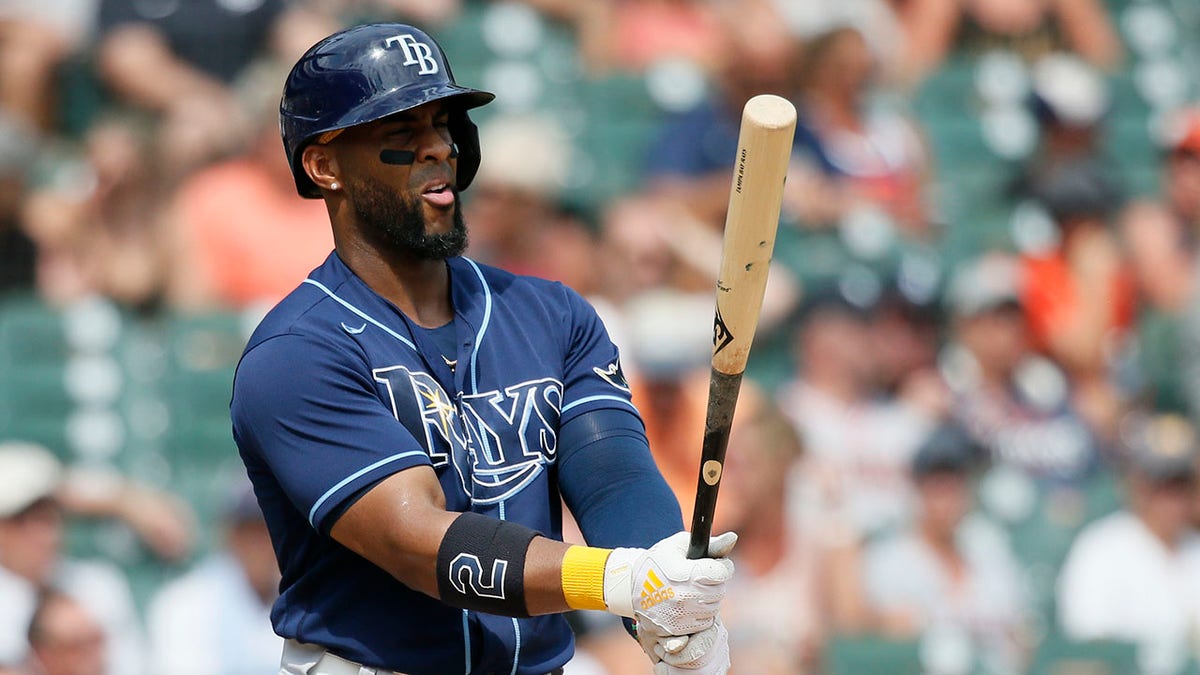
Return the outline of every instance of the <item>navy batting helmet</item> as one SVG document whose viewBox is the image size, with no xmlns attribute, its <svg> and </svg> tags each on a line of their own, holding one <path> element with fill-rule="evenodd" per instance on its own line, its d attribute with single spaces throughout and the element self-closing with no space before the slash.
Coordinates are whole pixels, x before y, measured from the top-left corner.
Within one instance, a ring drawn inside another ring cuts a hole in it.
<svg viewBox="0 0 1200 675">
<path fill-rule="evenodd" d="M 449 129 L 458 152 L 456 188 L 463 190 L 469 185 L 479 167 L 480 153 L 477 129 L 467 115 L 467 110 L 487 103 L 495 98 L 491 93 L 457 85 L 440 46 L 427 34 L 411 26 L 395 23 L 357 25 L 325 38 L 308 50 L 293 67 L 286 80 L 280 106 L 280 123 L 282 138 L 298 191 L 302 197 L 318 198 L 322 195 L 302 167 L 301 158 L 304 148 L 321 134 L 377 120 L 436 100 L 454 99 L 456 105 L 451 109 Z"/>
</svg>

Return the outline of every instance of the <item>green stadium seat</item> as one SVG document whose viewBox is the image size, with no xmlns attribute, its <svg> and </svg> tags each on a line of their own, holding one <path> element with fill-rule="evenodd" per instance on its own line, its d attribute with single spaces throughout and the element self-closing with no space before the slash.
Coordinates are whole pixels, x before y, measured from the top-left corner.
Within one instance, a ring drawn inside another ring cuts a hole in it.
<svg viewBox="0 0 1200 675">
<path fill-rule="evenodd" d="M 4 368 L 4 373 L 0 380 L 0 440 L 19 439 L 40 443 L 60 453 L 66 448 L 66 422 L 74 405 L 64 389 L 62 368 L 47 364 L 37 364 L 26 368 Z"/>
<path fill-rule="evenodd" d="M 1144 380 L 1144 397 L 1156 411 L 1188 414 L 1188 404 L 1184 369 L 1179 367 L 1183 326 L 1178 317 L 1152 308 L 1147 308 L 1139 318 L 1137 326 L 1137 350 L 1139 371 Z"/>
<path fill-rule="evenodd" d="M 984 250 L 1011 249 L 1011 236 L 1010 223 L 1014 204 L 1005 194 L 1015 168 L 992 157 L 973 166 L 954 171 L 940 171 L 934 183 L 934 198 L 937 205 L 939 222 L 944 225 L 942 250 L 948 261 L 955 262 L 976 255 Z"/>
<path fill-rule="evenodd" d="M 162 386 L 170 411 L 172 425 L 180 429 L 187 430 L 217 422 L 228 428 L 228 408 L 232 390 L 233 374 L 245 344 L 246 337 L 243 332 L 240 319 L 236 314 L 218 313 L 198 316 L 173 316 L 167 322 L 164 338 L 167 351 L 167 366 Z"/>
<path fill-rule="evenodd" d="M 97 71 L 97 65 L 89 52 L 85 52 L 70 57 L 60 66 L 57 78 L 60 93 L 57 109 L 58 126 L 64 134 L 71 138 L 80 139 L 95 122 L 106 106 L 112 104 L 112 98 L 101 81 Z"/>
<path fill-rule="evenodd" d="M 647 147 L 660 123 L 662 113 L 652 101 L 642 78 L 625 74 L 619 74 L 604 78 L 579 82 L 576 104 L 584 112 L 585 121 L 575 142 L 579 152 L 593 164 L 588 181 L 569 190 L 569 197 L 588 208 L 599 208 L 608 201 L 634 189 L 639 181 Z"/>
<path fill-rule="evenodd" d="M 1119 160 L 1121 164 L 1140 164 L 1144 166 L 1157 166 L 1159 159 L 1156 142 L 1151 138 L 1147 118 L 1139 115 L 1130 115 L 1125 117 L 1113 118 L 1106 124 L 1104 136 L 1102 140 L 1103 146 L 1109 157 Z"/>
<path fill-rule="evenodd" d="M 1076 533 L 1090 520 L 1088 496 L 1085 487 L 1039 486 L 1038 504 L 1024 521 L 1013 524 L 1010 530 L 1014 552 L 1025 566 L 1042 566 L 1051 570 L 1058 570 L 1065 558 Z"/>
<path fill-rule="evenodd" d="M 1126 68 L 1109 76 L 1107 81 L 1111 97 L 1112 107 L 1109 114 L 1111 118 L 1123 119 L 1134 118 L 1147 118 L 1150 113 L 1150 107 L 1138 91 L 1131 69 Z"/>
<path fill-rule="evenodd" d="M 35 418 L 22 418 L 5 422 L 0 422 L 0 441 L 17 440 L 36 443 L 44 446 L 62 457 L 67 446 L 66 428 L 61 418 L 40 416 Z"/>
<path fill-rule="evenodd" d="M 451 55 L 456 78 L 473 86 L 481 84 L 476 80 L 465 80 L 464 73 L 470 68 L 479 68 L 496 58 L 483 40 L 482 25 L 488 4 L 468 3 L 462 9 L 454 20 L 438 27 L 435 32 L 437 40 L 447 54 Z"/>
<path fill-rule="evenodd" d="M 62 366 L 37 364 L 37 365 L 7 370 L 0 385 L 0 403 L 9 414 L 18 417 L 36 417 L 65 416 L 75 405 L 68 395 L 64 385 L 64 371 Z"/>
<path fill-rule="evenodd" d="M 1129 643 L 1109 641 L 1074 641 L 1062 636 L 1052 634 L 1044 638 L 1035 651 L 1028 675 L 1135 675 L 1139 673 L 1136 647 Z"/>
<path fill-rule="evenodd" d="M 980 120 L 974 116 L 954 115 L 948 115 L 927 119 L 925 125 L 933 158 L 937 175 L 953 175 L 955 172 L 994 163 L 999 161 L 987 144 Z"/>
<path fill-rule="evenodd" d="M 35 299 L 22 297 L 14 297 L 0 301 L 0 368 L 7 372 L 11 368 L 16 368 L 38 363 L 61 363 L 66 357 L 67 349 L 61 316 Z"/>
<path fill-rule="evenodd" d="M 933 120 L 957 115 L 974 114 L 977 106 L 975 80 L 976 59 L 962 56 L 949 59 L 923 81 L 912 96 L 912 104 L 913 112 L 922 123 L 927 124 Z"/>
<path fill-rule="evenodd" d="M 916 640 L 892 640 L 874 636 L 843 636 L 834 636 L 826 646 L 826 674 L 831 675 L 862 675 L 875 674 L 902 675 L 923 675 L 920 651 L 920 643 Z"/>
<path fill-rule="evenodd" d="M 1098 471 L 1086 480 L 1084 487 L 1085 511 L 1085 525 L 1093 520 L 1110 514 L 1124 507 L 1126 499 L 1125 489 L 1119 476 L 1112 470 Z"/>
</svg>

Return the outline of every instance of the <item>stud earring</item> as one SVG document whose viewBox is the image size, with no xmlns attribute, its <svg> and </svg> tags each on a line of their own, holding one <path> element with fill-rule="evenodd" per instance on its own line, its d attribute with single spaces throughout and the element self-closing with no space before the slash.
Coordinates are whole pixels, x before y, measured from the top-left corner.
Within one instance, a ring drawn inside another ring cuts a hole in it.
<svg viewBox="0 0 1200 675">
<path fill-rule="evenodd" d="M 339 189 L 340 187 L 339 183 L 335 182 L 331 183 L 330 189 L 335 191 Z"/>
</svg>

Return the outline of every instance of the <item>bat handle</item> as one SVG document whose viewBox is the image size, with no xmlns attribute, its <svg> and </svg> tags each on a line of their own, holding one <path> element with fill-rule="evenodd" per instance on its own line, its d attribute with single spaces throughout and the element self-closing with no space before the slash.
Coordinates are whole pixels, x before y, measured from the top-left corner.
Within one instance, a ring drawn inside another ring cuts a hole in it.
<svg viewBox="0 0 1200 675">
<path fill-rule="evenodd" d="M 691 536 L 687 554 L 687 559 L 696 559 L 708 557 L 708 547 L 711 534 L 711 519 L 699 517 L 693 519 L 691 530 Z"/>
<path fill-rule="evenodd" d="M 690 542 L 687 557 L 692 560 L 708 556 L 708 549 L 720 482 L 734 413 L 743 374 L 728 375 L 714 369 L 711 374 L 708 406 L 695 504 L 693 513 Z"/>
</svg>

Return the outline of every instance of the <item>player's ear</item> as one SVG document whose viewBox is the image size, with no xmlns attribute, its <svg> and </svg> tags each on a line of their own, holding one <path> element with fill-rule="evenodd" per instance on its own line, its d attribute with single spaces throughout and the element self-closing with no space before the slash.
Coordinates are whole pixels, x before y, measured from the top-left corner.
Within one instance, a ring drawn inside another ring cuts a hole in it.
<svg viewBox="0 0 1200 675">
<path fill-rule="evenodd" d="M 333 185 L 344 183 L 338 176 L 339 170 L 335 156 L 328 144 L 314 143 L 307 146 L 302 153 L 301 163 L 309 178 L 322 190 L 333 190 Z"/>
</svg>

